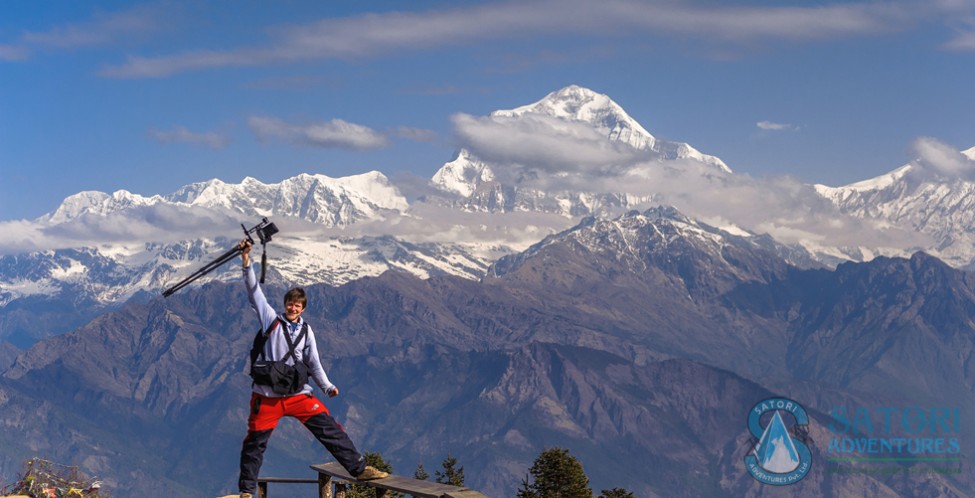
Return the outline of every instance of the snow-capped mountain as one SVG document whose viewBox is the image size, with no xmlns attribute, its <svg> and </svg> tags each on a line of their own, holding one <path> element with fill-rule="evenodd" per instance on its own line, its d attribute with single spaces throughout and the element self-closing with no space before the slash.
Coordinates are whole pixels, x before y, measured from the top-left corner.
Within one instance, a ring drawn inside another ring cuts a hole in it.
<svg viewBox="0 0 975 498">
<path fill-rule="evenodd" d="M 717 289 L 695 289 L 695 283 L 706 280 L 710 288 L 722 281 L 765 281 L 768 275 L 764 273 L 769 267 L 782 270 L 769 262 L 778 260 L 780 256 L 770 249 L 762 238 L 746 233 L 733 233 L 689 218 L 672 207 L 660 206 L 642 212 L 632 211 L 613 219 L 587 218 L 574 227 L 546 238 L 522 252 L 502 258 L 489 269 L 489 277 L 494 278 L 516 273 L 526 262 L 537 261 L 538 255 L 552 245 L 571 246 L 574 252 L 590 255 L 587 260 L 610 260 L 615 265 L 627 269 L 627 275 L 643 275 L 652 267 L 666 269 L 681 276 L 681 289 L 711 293 Z M 691 274 L 684 271 L 691 266 L 699 266 L 699 272 Z M 619 279 L 629 278 L 620 274 Z M 755 258 L 755 254 L 766 257 Z"/>
<path fill-rule="evenodd" d="M 387 214 L 405 211 L 408 206 L 407 201 L 382 173 L 375 171 L 343 178 L 333 178 L 322 175 L 302 174 L 275 184 L 265 184 L 253 178 L 246 178 L 239 184 L 229 184 L 217 179 L 188 185 L 169 195 L 145 197 L 122 190 L 111 194 L 87 191 L 68 197 L 56 211 L 38 220 L 53 224 L 60 224 L 86 214 L 107 215 L 134 207 L 164 204 L 185 207 L 222 208 L 251 217 L 275 215 L 299 218 L 328 227 L 343 226 L 366 220 L 383 219 Z"/>
<path fill-rule="evenodd" d="M 504 117 L 518 117 L 532 114 L 548 116 L 569 121 L 581 121 L 589 124 L 602 135 L 613 141 L 624 143 L 638 150 L 648 150 L 658 153 L 663 160 L 694 159 L 731 174 L 731 169 L 720 159 L 714 156 L 703 154 L 688 144 L 657 139 L 631 117 L 615 102 L 606 95 L 575 85 L 571 85 L 548 95 L 538 102 L 511 110 L 500 110 L 493 112 L 491 116 Z"/>
<path fill-rule="evenodd" d="M 467 210 L 489 212 L 539 211 L 575 217 L 596 214 L 618 214 L 632 208 L 645 207 L 655 201 L 654 195 L 635 195 L 626 193 L 577 190 L 543 190 L 533 186 L 546 179 L 541 177 L 567 177 L 565 172 L 546 173 L 534 168 L 527 168 L 511 181 L 500 180 L 496 171 L 504 167 L 477 157 L 472 151 L 461 149 L 453 160 L 447 163 L 434 175 L 432 182 L 436 187 L 461 197 L 454 204 Z M 543 126 L 552 127 L 582 125 L 593 130 L 611 144 L 615 144 L 644 159 L 635 165 L 628 165 L 618 169 L 614 174 L 622 174 L 640 168 L 653 167 L 654 162 L 692 160 L 705 164 L 718 172 L 731 174 L 731 169 L 719 158 L 702 153 L 686 143 L 661 140 L 656 138 L 607 96 L 579 86 L 573 85 L 549 94 L 537 102 L 510 110 L 500 110 L 492 112 L 489 118 L 497 120 L 514 120 L 530 118 L 544 118 Z"/>
<path fill-rule="evenodd" d="M 934 246 L 925 249 L 955 267 L 972 268 L 975 264 L 975 179 L 957 175 L 953 176 L 932 174 L 916 162 L 907 164 L 878 177 L 839 187 L 816 186 L 817 191 L 836 205 L 842 212 L 864 219 L 880 220 L 891 225 L 928 235 L 935 241 Z M 960 153 L 975 164 L 975 146 Z"/>
<path fill-rule="evenodd" d="M 304 174 L 271 185 L 249 177 L 235 185 L 216 180 L 188 185 L 171 194 L 143 197 L 123 190 L 114 193 L 84 192 L 68 197 L 57 210 L 34 221 L 39 234 L 67 233 L 77 237 L 77 246 L 0 256 L 0 309 L 11 313 L 0 313 L 0 337 L 25 346 L 38 339 L 70 330 L 104 309 L 141 294 L 154 295 L 184 279 L 232 248 L 243 234 L 232 228 L 238 224 L 252 225 L 262 217 L 271 217 L 281 230 L 264 249 L 268 254 L 267 281 L 303 285 L 323 282 L 336 285 L 395 269 L 425 278 L 436 275 L 454 275 L 477 280 L 498 254 L 510 251 L 507 247 L 482 240 L 476 242 L 394 237 L 377 230 L 349 230 L 359 224 L 410 221 L 407 201 L 382 173 L 374 172 L 343 178 Z M 238 264 L 224 264 L 198 279 L 198 283 L 239 278 Z M 44 327 L 38 327 L 38 319 L 17 309 L 39 307 L 53 310 Z"/>
<path fill-rule="evenodd" d="M 120 244 L 36 252 L 22 255 L 0 257 L 0 342 L 7 340 L 19 346 L 27 346 L 38 340 L 72 330 L 103 311 L 138 296 L 151 297 L 183 280 L 233 247 L 237 240 L 220 237 L 168 243 L 146 243 L 140 246 L 128 246 Z M 321 238 L 291 235 L 274 239 L 267 247 L 267 282 L 285 285 L 305 285 L 322 282 L 338 285 L 391 270 L 400 271 L 426 278 L 438 275 L 452 275 L 475 280 L 483 275 L 493 258 L 481 254 L 471 247 L 452 243 L 410 242 L 389 236 L 375 236 Z M 239 262 L 236 258 L 194 281 L 194 286 L 213 280 L 232 281 L 240 278 Z M 259 246 L 254 254 L 262 254 Z"/>
<path fill-rule="evenodd" d="M 686 144 L 657 139 L 606 95 L 571 85 L 529 105 L 469 120 L 487 136 L 510 131 L 535 150 L 549 138 L 579 137 L 611 160 L 623 158 L 607 167 L 589 157 L 573 163 L 575 148 L 553 163 L 519 164 L 513 157 L 486 159 L 465 148 L 439 169 L 429 182 L 442 194 L 408 200 L 388 178 L 377 171 L 341 178 L 306 173 L 269 185 L 250 177 L 235 185 L 216 179 L 186 186 L 170 194 L 143 196 L 121 190 L 113 193 L 83 192 L 69 197 L 54 211 L 33 221 L 36 236 L 56 239 L 47 249 L 0 255 L 0 340 L 13 330 L 31 334 L 30 315 L 9 310 L 35 308 L 40 301 L 53 310 L 65 303 L 91 313 L 141 294 L 155 295 L 233 246 L 239 234 L 233 227 L 270 216 L 283 231 L 268 245 L 270 281 L 302 285 L 316 283 L 341 284 L 394 269 L 418 276 L 453 275 L 479 280 L 500 257 L 516 254 L 591 215 L 595 224 L 634 211 L 660 217 L 647 209 L 668 202 L 674 195 L 653 182 L 692 169 L 697 177 L 676 177 L 693 188 L 704 185 L 708 199 L 750 193 L 763 197 L 761 189 L 719 190 L 727 185 L 741 185 L 725 163 Z M 843 212 L 873 226 L 878 224 L 929 235 L 937 244 L 922 248 L 957 267 L 971 266 L 975 256 L 975 180 L 918 174 L 919 165 L 911 164 L 875 179 L 843 187 L 803 186 L 823 206 L 825 197 Z M 764 233 L 763 225 L 739 225 L 719 212 L 705 219 L 721 230 L 688 218 L 684 228 L 703 237 L 763 248 L 800 268 L 871 259 L 875 254 L 900 255 L 859 244 L 834 245 L 810 229 L 807 242 L 783 245 Z M 608 236 L 599 242 L 623 255 L 632 245 Z M 200 280 L 238 278 L 230 264 Z M 611 187 L 642 181 L 645 188 L 624 193 Z M 56 318 L 51 326 L 62 332 L 74 322 Z M 617 223 L 636 223 L 638 219 L 626 214 Z M 494 267 L 496 272 L 512 263 L 507 259 Z M 553 142 L 572 147 L 572 139 Z M 964 153 L 975 161 L 975 148 Z M 536 131 L 544 140 L 531 141 Z"/>
<path fill-rule="evenodd" d="M 494 171 L 500 166 L 486 163 L 462 149 L 455 160 L 447 163 L 433 176 L 432 185 L 451 195 L 459 195 L 464 199 L 447 207 L 489 214 L 516 212 L 557 214 L 566 217 L 558 226 L 531 227 L 516 237 L 504 229 L 496 239 L 478 233 L 478 240 L 465 239 L 465 235 L 432 237 L 391 236 L 380 228 L 368 232 L 342 230 L 368 223 L 396 225 L 403 221 L 431 225 L 434 220 L 420 219 L 401 192 L 379 171 L 337 179 L 319 174 L 304 174 L 269 185 L 250 177 L 236 184 L 216 179 L 187 185 L 170 194 L 143 196 L 122 190 L 113 193 L 83 192 L 67 197 L 55 211 L 34 221 L 44 230 L 94 226 L 152 225 L 162 219 L 203 217 L 237 222 L 242 218 L 248 225 L 260 217 L 273 217 L 276 222 L 295 220 L 269 247 L 271 278 L 297 283 L 325 282 L 336 285 L 395 268 L 423 277 L 445 273 L 478 279 L 496 258 L 525 248 L 545 235 L 569 226 L 575 218 L 596 214 L 619 214 L 636 206 L 645 207 L 655 200 L 653 195 L 560 190 L 551 192 L 496 181 Z M 100 241 L 66 250 L 0 258 L 7 270 L 0 275 L 0 306 L 29 295 L 58 295 L 70 286 L 99 303 L 119 302 L 143 290 L 158 290 L 168 286 L 233 245 L 232 235 L 214 236 L 205 231 L 191 238 Z M 572 85 L 528 106 L 492 113 L 492 118 L 516 120 L 538 117 L 595 130 L 595 135 L 629 150 L 650 152 L 655 161 L 694 159 L 725 172 L 731 171 L 719 159 L 702 154 L 687 144 L 657 140 L 607 96 Z M 204 278 L 234 278 L 234 274 L 222 269 Z M 448 225 L 440 227 L 449 234 L 453 229 Z"/>
<path fill-rule="evenodd" d="M 459 195 L 459 199 L 445 203 L 457 208 L 470 211 L 492 213 L 525 212 L 551 213 L 573 218 L 591 215 L 615 215 L 636 207 L 649 205 L 657 201 L 653 195 L 637 195 L 622 193 L 563 191 L 546 192 L 538 189 L 506 184 L 497 181 L 490 166 L 472 155 L 469 151 L 460 150 L 455 159 L 445 164 L 432 178 L 433 185 L 446 192 Z"/>
</svg>

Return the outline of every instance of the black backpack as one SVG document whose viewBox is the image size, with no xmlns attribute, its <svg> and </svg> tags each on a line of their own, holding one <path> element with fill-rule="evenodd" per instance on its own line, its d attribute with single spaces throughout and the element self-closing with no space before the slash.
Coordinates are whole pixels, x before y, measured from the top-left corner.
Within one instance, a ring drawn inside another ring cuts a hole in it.
<svg viewBox="0 0 975 498">
<path fill-rule="evenodd" d="M 307 323 L 303 323 L 302 329 L 293 343 L 288 332 L 282 331 L 289 346 L 288 353 L 294 361 L 293 365 L 287 364 L 285 360 L 273 361 L 268 361 L 264 354 L 264 346 L 270 334 L 277 326 L 282 325 L 279 317 L 266 331 L 260 329 L 255 336 L 250 354 L 251 364 L 250 375 L 254 383 L 270 387 L 275 394 L 286 395 L 292 395 L 301 392 L 308 380 L 308 368 L 303 361 L 299 361 L 294 352 L 297 345 L 302 343 L 307 334 L 308 327 Z"/>
</svg>

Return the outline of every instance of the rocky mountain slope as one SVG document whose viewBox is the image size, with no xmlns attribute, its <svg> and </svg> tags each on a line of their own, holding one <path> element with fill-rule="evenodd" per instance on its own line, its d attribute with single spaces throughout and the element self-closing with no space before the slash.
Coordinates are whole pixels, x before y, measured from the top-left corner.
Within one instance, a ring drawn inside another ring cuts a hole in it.
<svg viewBox="0 0 975 498">
<path fill-rule="evenodd" d="M 609 220 L 591 220 L 497 263 L 483 283 L 446 275 L 423 280 L 404 272 L 389 272 L 338 286 L 310 285 L 308 318 L 314 325 L 329 373 L 344 393 L 328 404 L 363 449 L 382 452 L 400 473 L 411 474 L 419 462 L 432 469 L 449 451 L 465 466 L 468 483 L 492 496 L 512 496 L 534 458 L 544 447 L 567 446 L 580 459 L 597 490 L 621 485 L 641 496 L 766 496 L 774 490 L 749 477 L 742 462 L 752 443 L 745 423 L 751 406 L 772 396 L 786 396 L 803 404 L 812 417 L 808 433 L 814 461 L 810 476 L 783 490 L 792 496 L 856 495 L 861 496 L 966 496 L 975 492 L 971 475 L 925 471 L 924 462 L 909 463 L 913 471 L 871 473 L 864 465 L 831 461 L 831 412 L 838 407 L 955 407 L 962 415 L 975 411 L 975 334 L 969 318 L 975 306 L 975 279 L 926 255 L 845 264 L 836 269 L 798 269 L 744 238 L 698 224 L 671 210 L 652 210 Z M 81 457 L 88 473 L 104 476 L 120 491 L 140 484 L 143 496 L 207 496 L 232 490 L 246 411 L 245 355 L 254 323 L 240 285 L 214 282 L 171 297 L 126 305 L 70 333 L 43 341 L 21 354 L 0 376 L 0 424 L 4 425 L 2 474 L 21 456 L 42 450 L 65 462 Z M 274 436 L 265 475 L 304 476 L 308 464 L 326 459 L 297 424 L 285 424 Z M 975 433 L 962 422 L 955 434 L 966 466 Z M 939 437 L 937 424 L 908 432 L 895 425 L 888 437 Z M 285 288 L 271 284 L 267 295 L 275 301 Z"/>
</svg>

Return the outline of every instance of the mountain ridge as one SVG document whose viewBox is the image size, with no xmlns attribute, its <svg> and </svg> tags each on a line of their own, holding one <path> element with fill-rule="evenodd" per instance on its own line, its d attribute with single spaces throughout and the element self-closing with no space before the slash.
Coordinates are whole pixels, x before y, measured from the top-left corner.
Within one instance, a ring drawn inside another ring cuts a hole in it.
<svg viewBox="0 0 975 498">
<path fill-rule="evenodd" d="M 423 279 L 398 271 L 334 286 L 318 284 L 305 288 L 311 302 L 305 316 L 313 325 L 330 376 L 344 394 L 328 405 L 363 449 L 382 452 L 404 474 L 419 462 L 436 463 L 449 451 L 465 465 L 469 485 L 495 496 L 510 496 L 541 447 L 564 446 L 583 461 L 594 485 L 626 487 L 642 496 L 763 496 L 770 491 L 746 473 L 742 460 L 752 446 L 746 423 L 748 410 L 762 399 L 785 395 L 804 405 L 812 417 L 809 430 L 815 462 L 809 477 L 789 489 L 794 496 L 821 496 L 834 490 L 866 496 L 919 495 L 932 489 L 955 490 L 960 497 L 975 490 L 971 475 L 935 474 L 876 475 L 829 471 L 830 411 L 836 406 L 956 406 L 963 414 L 975 408 L 970 379 L 974 335 L 969 317 L 975 306 L 975 279 L 927 255 L 844 264 L 835 269 L 799 269 L 770 253 L 719 231 L 707 231 L 677 211 L 661 210 L 581 225 L 545 242 L 506 271 L 481 282 L 450 276 Z M 87 451 L 85 465 L 123 490 L 138 482 L 162 495 L 203 496 L 233 488 L 235 460 L 246 417 L 246 355 L 254 329 L 242 283 L 211 282 L 170 297 L 128 304 L 62 336 L 40 341 L 0 374 L 0 423 L 30 437 L 24 441 L 2 432 L 7 458 L 32 450 L 25 441 L 67 460 Z M 281 427 L 268 454 L 268 472 L 286 472 L 322 458 L 297 424 Z M 264 288 L 270 300 L 278 300 L 287 287 L 271 283 Z M 962 457 L 967 458 L 971 428 L 961 427 Z M 193 493 L 179 487 L 179 479 L 199 484 Z M 605 244 L 604 235 L 614 233 L 621 244 Z M 96 428 L 111 419 L 114 435 Z M 22 408 L 42 406 L 38 415 Z"/>
<path fill-rule="evenodd" d="M 146 197 L 123 190 L 116 191 L 111 195 L 93 191 L 88 191 L 70 196 L 53 212 L 37 220 L 55 224 L 65 223 L 85 214 L 105 215 L 136 206 L 148 206 L 165 203 L 188 207 L 196 206 L 230 210 L 249 216 L 293 216 L 329 227 L 347 225 L 367 219 L 374 219 L 384 211 L 405 210 L 407 202 L 392 185 L 387 177 L 378 171 L 338 178 L 332 178 L 324 175 L 303 173 L 274 184 L 266 184 L 250 177 L 245 178 L 238 184 L 229 184 L 217 179 L 187 185 L 168 195 L 155 195 Z M 329 206 L 329 210 L 321 210 L 322 206 Z"/>
</svg>

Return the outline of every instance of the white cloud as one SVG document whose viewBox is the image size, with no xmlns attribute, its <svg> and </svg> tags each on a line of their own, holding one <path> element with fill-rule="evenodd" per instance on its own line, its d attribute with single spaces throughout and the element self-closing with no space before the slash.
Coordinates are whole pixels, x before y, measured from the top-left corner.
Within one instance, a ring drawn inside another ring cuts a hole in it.
<svg viewBox="0 0 975 498">
<path fill-rule="evenodd" d="M 651 158 L 652 152 L 637 150 L 624 143 L 609 140 L 587 123 L 534 114 L 515 117 L 492 116 L 476 117 L 465 114 L 454 114 L 452 120 L 459 143 L 475 156 L 488 162 L 508 166 L 495 172 L 503 183 L 513 184 L 534 176 L 539 172 L 551 174 L 580 173 L 615 174 L 614 171 L 626 168 L 637 162 Z"/>
<path fill-rule="evenodd" d="M 768 131 L 794 131 L 799 130 L 797 126 L 790 124 L 782 123 L 778 123 L 770 121 L 763 120 L 756 123 L 757 128 L 761 130 Z"/>
<path fill-rule="evenodd" d="M 27 47 L 16 45 L 0 45 L 0 60 L 9 61 L 16 61 L 28 59 L 31 53 Z"/>
<path fill-rule="evenodd" d="M 159 77 L 194 69 L 214 68 L 230 66 L 252 66 L 272 62 L 276 59 L 263 51 L 243 51 L 230 53 L 206 50 L 201 50 L 192 53 L 175 56 L 147 57 L 129 56 L 125 65 L 105 67 L 99 72 L 102 76 L 120 78 L 140 78 Z"/>
<path fill-rule="evenodd" d="M 944 45 L 945 48 L 953 50 L 968 51 L 975 50 L 975 32 L 957 33 L 953 38 Z"/>
<path fill-rule="evenodd" d="M 148 243 L 168 243 L 205 237 L 227 236 L 237 237 L 234 227 L 239 227 L 239 214 L 208 208 L 175 206 L 167 204 L 135 207 L 105 216 L 94 214 L 82 215 L 67 223 L 52 225 L 40 222 L 23 220 L 0 222 L 0 230 L 9 235 L 0 244 L 0 255 L 22 254 L 29 252 L 84 247 L 98 247 L 106 244 L 121 243 L 140 245 Z"/>
<path fill-rule="evenodd" d="M 488 243 L 500 246 L 516 245 L 518 250 L 527 248 L 526 244 L 534 243 L 554 232 L 566 229 L 578 222 L 560 215 L 532 212 L 497 213 L 467 212 L 434 203 L 420 201 L 412 203 L 408 215 L 389 218 L 381 221 L 362 223 L 340 229 L 316 230 L 320 234 L 345 237 L 393 236 L 405 241 L 415 243 L 467 244 L 474 243 Z"/>
<path fill-rule="evenodd" d="M 109 45 L 119 41 L 142 37 L 159 31 L 165 23 L 166 14 L 163 10 L 155 7 L 140 6 L 126 11 L 112 13 L 98 12 L 87 21 L 56 26 L 44 31 L 25 31 L 16 42 L 0 46 L 0 60 L 24 60 L 38 50 L 69 50 Z"/>
<path fill-rule="evenodd" d="M 917 157 L 912 163 L 911 174 L 919 179 L 940 178 L 961 179 L 975 182 L 975 160 L 962 153 L 956 148 L 929 137 L 921 137 L 914 142 L 913 149 Z"/>
<path fill-rule="evenodd" d="M 862 245 L 866 246 L 908 248 L 917 247 L 928 240 L 923 235 L 893 228 L 874 225 L 871 221 L 854 218 L 839 212 L 833 204 L 818 194 L 813 187 L 791 177 L 776 177 L 755 179 L 743 174 L 716 173 L 713 167 L 690 160 L 663 163 L 651 163 L 612 180 L 595 178 L 590 179 L 603 187 L 640 196 L 654 193 L 655 202 L 674 206 L 689 216 L 701 219 L 722 219 L 758 233 L 767 233 L 780 242 L 793 243 L 805 239 L 840 247 Z"/>
<path fill-rule="evenodd" d="M 0 229 L 7 235 L 0 243 L 0 256 L 26 253 L 38 250 L 45 250 L 51 248 L 52 244 L 47 240 L 40 225 L 32 221 L 24 220 L 0 221 Z M 66 246 L 58 246 L 54 245 L 58 247 L 68 247 Z"/>
<path fill-rule="evenodd" d="M 170 131 L 165 131 L 153 129 L 148 131 L 148 135 L 151 139 L 161 143 L 187 143 L 206 146 L 215 149 L 225 148 L 229 141 L 227 137 L 220 134 L 211 132 L 201 133 L 192 132 L 183 127 L 177 127 Z"/>
<path fill-rule="evenodd" d="M 381 148 L 387 144 L 387 139 L 384 135 L 365 126 L 347 122 L 340 119 L 333 119 L 329 121 L 304 124 L 291 124 L 277 118 L 258 116 L 251 116 L 247 122 L 249 127 L 261 140 L 278 139 L 295 144 L 327 148 L 340 148 L 361 150 Z"/>
<path fill-rule="evenodd" d="M 157 204 L 131 208 L 105 216 L 92 214 L 80 216 L 67 223 L 55 225 L 26 220 L 0 222 L 0 228 L 7 236 L 0 241 L 0 256 L 22 254 L 41 251 L 87 247 L 126 246 L 136 253 L 148 244 L 167 244 L 200 238 L 238 240 L 242 237 L 239 213 L 210 208 Z M 407 215 L 331 228 L 292 217 L 276 216 L 272 219 L 282 232 L 274 240 L 293 237 L 319 240 L 333 238 L 385 237 L 392 236 L 409 243 L 485 243 L 496 251 L 511 245 L 521 249 L 551 233 L 572 226 L 576 221 L 557 215 L 537 213 L 513 213 L 507 214 L 469 213 L 431 203 L 416 202 Z"/>
<path fill-rule="evenodd" d="M 398 137 L 420 142 L 434 142 L 437 138 L 437 133 L 431 130 L 411 127 L 401 126 L 396 129 L 395 134 Z"/>
<path fill-rule="evenodd" d="M 952 10 L 923 3 L 897 2 L 868 2 L 813 6 L 727 6 L 711 3 L 677 2 L 662 0 L 639 2 L 616 0 L 593 2 L 586 0 L 548 0 L 533 2 L 510 1 L 412 13 L 400 11 L 323 20 L 306 24 L 276 28 L 271 33 L 272 39 L 261 46 L 220 51 L 202 48 L 178 54 L 149 57 L 131 57 L 123 64 L 103 68 L 101 75 L 112 77 L 160 77 L 184 71 L 209 67 L 238 66 L 330 58 L 353 58 L 453 46 L 500 39 L 579 35 L 618 36 L 635 33 L 688 36 L 703 42 L 720 43 L 762 40 L 831 40 L 841 37 L 879 34 L 907 29 L 919 22 Z"/>
<path fill-rule="evenodd" d="M 950 17 L 946 23 L 952 31 L 952 37 L 942 47 L 949 50 L 966 51 L 975 50 L 975 15 L 972 11 L 973 2 L 970 0 L 940 0 L 945 8 L 956 9 L 956 14 Z"/>
<path fill-rule="evenodd" d="M 570 175 L 549 179 L 525 180 L 524 186 L 562 187 L 579 191 L 623 193 L 642 198 L 652 198 L 652 203 L 672 205 L 691 217 L 708 220 L 722 220 L 758 233 L 767 233 L 785 244 L 806 240 L 833 247 L 857 246 L 895 248 L 929 247 L 929 240 L 920 234 L 880 226 L 839 213 L 832 203 L 818 195 L 812 187 L 789 177 L 754 179 L 746 175 L 725 173 L 693 160 L 637 163 L 627 170 L 579 169 Z M 108 216 L 84 215 L 68 223 L 53 226 L 38 222 L 20 221 L 0 222 L 5 237 L 0 243 L 0 255 L 64 248 L 96 247 L 111 243 L 135 245 L 151 242 L 168 243 L 205 237 L 239 238 L 240 214 L 214 209 L 156 204 L 132 208 Z M 432 202 L 416 201 L 417 196 L 432 193 L 423 178 L 398 178 L 398 184 L 413 201 L 408 214 L 333 229 L 281 216 L 273 219 L 286 236 L 301 234 L 317 237 L 395 236 L 410 242 L 486 242 L 500 246 L 541 240 L 547 234 L 568 228 L 578 220 L 552 214 L 521 212 L 504 214 L 468 213 Z M 971 168 L 971 163 L 958 164 L 955 157 L 942 149 L 942 144 L 923 142 L 928 162 L 937 163 L 943 171 Z"/>
</svg>

